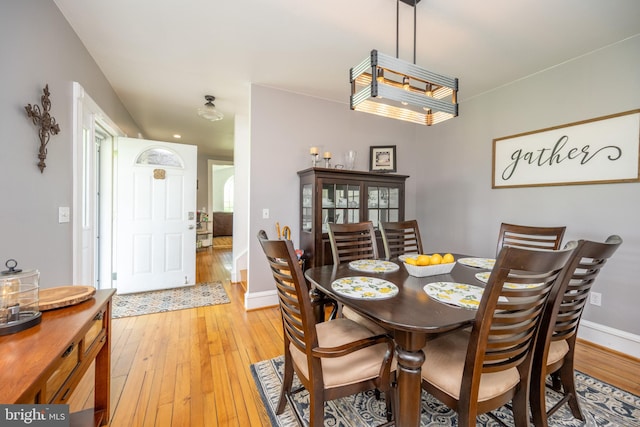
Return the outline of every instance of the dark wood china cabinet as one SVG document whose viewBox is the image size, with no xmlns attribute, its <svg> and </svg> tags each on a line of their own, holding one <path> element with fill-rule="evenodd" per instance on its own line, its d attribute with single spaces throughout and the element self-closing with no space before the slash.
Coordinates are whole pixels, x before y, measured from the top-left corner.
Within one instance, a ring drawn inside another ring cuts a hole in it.
<svg viewBox="0 0 640 427">
<path fill-rule="evenodd" d="M 328 223 L 353 223 L 365 221 L 372 221 L 376 230 L 381 222 L 403 221 L 405 213 L 405 182 L 408 176 L 404 175 L 313 167 L 298 172 L 300 180 L 300 248 L 305 250 L 306 267 L 314 267 L 333 263 L 328 233 Z M 381 238 L 378 247 L 382 249 Z"/>
</svg>

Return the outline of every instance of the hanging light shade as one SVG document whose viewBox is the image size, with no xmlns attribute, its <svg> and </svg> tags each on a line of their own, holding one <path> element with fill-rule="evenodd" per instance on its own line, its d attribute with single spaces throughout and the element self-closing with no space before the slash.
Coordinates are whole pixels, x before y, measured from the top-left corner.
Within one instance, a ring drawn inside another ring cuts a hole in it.
<svg viewBox="0 0 640 427">
<path fill-rule="evenodd" d="M 457 97 L 458 79 L 444 76 L 428 71 L 413 64 L 373 50 L 368 58 L 350 70 L 351 95 L 350 100 L 350 109 L 425 125 L 432 125 L 457 116 L 458 112 Z"/>
<path fill-rule="evenodd" d="M 224 115 L 216 109 L 213 103 L 216 97 L 209 95 L 205 95 L 205 100 L 207 101 L 204 105 L 204 107 L 198 108 L 197 112 L 199 116 L 206 120 L 213 121 L 223 120 Z"/>
<path fill-rule="evenodd" d="M 368 57 L 350 70 L 350 82 L 351 86 L 350 109 L 429 126 L 458 116 L 457 92 L 458 88 L 458 79 L 448 77 L 431 72 L 415 65 L 415 8 L 418 1 L 401 0 L 414 7 L 414 63 L 408 62 L 391 56 L 372 50 Z"/>
</svg>

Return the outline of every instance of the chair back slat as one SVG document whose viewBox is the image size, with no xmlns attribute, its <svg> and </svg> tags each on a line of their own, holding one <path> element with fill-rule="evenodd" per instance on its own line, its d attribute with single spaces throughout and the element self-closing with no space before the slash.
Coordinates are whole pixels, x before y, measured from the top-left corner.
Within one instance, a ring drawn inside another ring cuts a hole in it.
<svg viewBox="0 0 640 427">
<path fill-rule="evenodd" d="M 417 220 L 409 220 L 397 222 L 381 222 L 380 227 L 385 253 L 385 257 L 389 259 L 397 257 L 403 254 L 413 253 L 422 254 L 423 250 L 422 242 L 418 225 Z"/>
<path fill-rule="evenodd" d="M 364 222 L 360 223 L 340 224 L 329 223 L 329 235 L 333 258 L 333 261 L 335 265 L 360 259 L 378 259 L 379 257 L 374 227 L 372 222 Z"/>
<path fill-rule="evenodd" d="M 560 248 L 561 244 L 566 228 L 565 226 L 551 227 L 526 226 L 506 223 L 502 223 L 500 229 L 496 253 L 499 253 L 503 246 L 509 246 L 532 249 L 557 250 Z"/>
</svg>

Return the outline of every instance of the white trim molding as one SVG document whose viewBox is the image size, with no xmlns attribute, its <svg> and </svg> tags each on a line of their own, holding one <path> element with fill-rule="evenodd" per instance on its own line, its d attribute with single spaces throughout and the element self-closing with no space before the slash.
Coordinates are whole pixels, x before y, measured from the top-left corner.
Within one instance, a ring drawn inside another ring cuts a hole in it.
<svg viewBox="0 0 640 427">
<path fill-rule="evenodd" d="M 234 257 L 233 263 L 233 267 L 231 271 L 231 281 L 235 283 L 241 281 L 242 277 L 241 270 L 247 270 L 247 265 L 248 251 L 245 250 L 237 256 L 235 256 L 235 252 L 233 253 Z"/>
<path fill-rule="evenodd" d="M 578 331 L 578 337 L 585 340 L 599 345 L 628 355 L 635 358 L 640 359 L 640 336 L 582 319 L 580 323 L 580 327 Z"/>
<path fill-rule="evenodd" d="M 276 289 L 271 291 L 255 292 L 254 293 L 246 292 L 245 295 L 245 309 L 250 310 L 269 307 L 277 306 L 279 303 Z"/>
</svg>

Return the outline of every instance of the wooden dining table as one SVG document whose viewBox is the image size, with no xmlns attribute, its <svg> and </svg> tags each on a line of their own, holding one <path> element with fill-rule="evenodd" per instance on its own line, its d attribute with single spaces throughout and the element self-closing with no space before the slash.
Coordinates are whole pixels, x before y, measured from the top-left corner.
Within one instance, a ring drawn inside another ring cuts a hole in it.
<svg viewBox="0 0 640 427">
<path fill-rule="evenodd" d="M 316 267 L 306 270 L 305 276 L 315 290 L 325 294 L 374 321 L 390 332 L 396 342 L 397 372 L 399 407 L 395 416 L 397 427 L 416 427 L 420 425 L 421 402 L 421 367 L 425 360 L 425 355 L 422 349 L 430 338 L 466 327 L 472 324 L 477 310 L 457 307 L 437 301 L 429 297 L 423 288 L 426 284 L 436 282 L 453 282 L 481 286 L 485 285 L 474 276 L 477 272 L 488 271 L 456 263 L 451 273 L 424 277 L 416 277 L 409 275 L 401 260 L 393 259 L 400 267 L 397 271 L 385 273 L 372 273 L 357 271 L 349 267 L 349 263 Z M 363 299 L 347 297 L 332 288 L 332 283 L 338 279 L 356 276 L 374 277 L 386 280 L 398 286 L 398 292 L 395 296 L 385 299 Z M 454 253 L 456 260 L 465 256 Z"/>
</svg>

